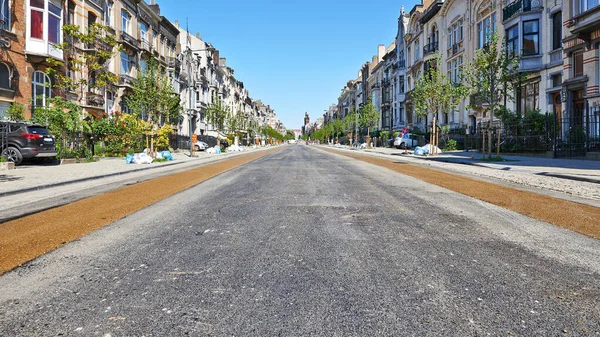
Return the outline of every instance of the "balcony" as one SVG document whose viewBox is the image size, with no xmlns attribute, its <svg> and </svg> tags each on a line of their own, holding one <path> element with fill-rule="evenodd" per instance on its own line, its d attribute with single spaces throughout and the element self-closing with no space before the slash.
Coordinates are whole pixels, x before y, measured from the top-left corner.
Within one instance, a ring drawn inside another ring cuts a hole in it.
<svg viewBox="0 0 600 337">
<path fill-rule="evenodd" d="M 152 50 L 152 46 L 151 42 L 145 39 L 142 39 L 140 45 L 141 45 L 141 49 L 145 51 L 151 52 Z"/>
<path fill-rule="evenodd" d="M 175 57 L 169 57 L 167 60 L 167 66 L 170 68 L 174 68 L 174 69 L 179 71 L 181 68 L 181 61 Z"/>
<path fill-rule="evenodd" d="M 100 108 L 104 107 L 104 105 L 105 101 L 103 96 L 99 94 L 92 92 L 88 92 L 86 95 L 86 102 L 88 106 Z"/>
<path fill-rule="evenodd" d="M 518 14 L 542 8 L 542 2 L 539 0 L 516 0 L 506 5 L 503 9 L 503 21 L 508 20 Z"/>
<path fill-rule="evenodd" d="M 119 77 L 118 85 L 121 86 L 129 87 L 133 87 L 133 86 L 135 79 L 129 75 L 121 74 Z"/>
<path fill-rule="evenodd" d="M 404 60 L 400 60 L 398 63 L 398 68 L 400 69 L 404 69 L 406 66 L 406 60 L 402 59 Z"/>
<path fill-rule="evenodd" d="M 384 78 L 383 80 L 382 78 L 381 85 L 385 87 L 386 87 L 390 85 L 390 80 L 386 78 Z"/>
<path fill-rule="evenodd" d="M 131 48 L 138 49 L 140 48 L 140 41 L 127 33 L 123 31 L 121 31 L 119 36 L 119 40 L 123 45 L 127 45 L 131 47 Z"/>
<path fill-rule="evenodd" d="M 438 41 L 434 42 L 424 45 L 423 50 L 423 54 L 424 56 L 435 52 L 438 51 Z"/>
<path fill-rule="evenodd" d="M 453 44 L 451 48 L 451 56 L 453 56 L 463 51 L 464 49 L 462 46 L 462 41 L 459 41 L 459 43 Z"/>
</svg>

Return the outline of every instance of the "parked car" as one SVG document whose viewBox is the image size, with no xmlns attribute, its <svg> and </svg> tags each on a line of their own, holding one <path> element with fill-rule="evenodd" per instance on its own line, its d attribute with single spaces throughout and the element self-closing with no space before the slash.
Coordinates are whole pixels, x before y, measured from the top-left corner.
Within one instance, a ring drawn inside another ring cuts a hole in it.
<svg viewBox="0 0 600 337">
<path fill-rule="evenodd" d="M 418 136 L 410 134 L 407 134 L 404 138 L 400 135 L 396 137 L 394 141 L 394 145 L 397 149 L 412 148 L 418 146 Z"/>
<path fill-rule="evenodd" d="M 209 146 L 206 142 L 202 141 L 196 141 L 196 143 L 194 145 L 195 150 L 198 151 L 205 151 Z"/>
<path fill-rule="evenodd" d="M 0 145 L 2 148 L 2 153 L 8 160 L 18 165 L 25 159 L 36 158 L 55 158 L 57 154 L 55 136 L 49 133 L 45 126 L 38 124 L 26 122 L 0 121 Z"/>
</svg>

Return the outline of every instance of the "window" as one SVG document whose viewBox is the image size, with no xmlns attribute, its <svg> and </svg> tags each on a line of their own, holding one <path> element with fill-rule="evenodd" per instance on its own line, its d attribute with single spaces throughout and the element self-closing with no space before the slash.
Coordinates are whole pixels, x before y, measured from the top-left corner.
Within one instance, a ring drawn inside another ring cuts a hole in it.
<svg viewBox="0 0 600 337">
<path fill-rule="evenodd" d="M 539 83 L 540 82 L 533 82 L 525 85 L 522 89 L 522 107 L 524 107 L 524 116 L 528 113 L 537 109 L 538 107 Z"/>
<path fill-rule="evenodd" d="M 459 57 L 447 63 L 448 75 L 449 80 L 453 83 L 460 83 L 460 79 L 462 70 L 463 57 L 459 55 Z"/>
<path fill-rule="evenodd" d="M 415 42 L 415 62 L 419 60 L 420 58 L 420 41 L 417 39 Z"/>
<path fill-rule="evenodd" d="M 106 113 L 110 113 L 113 111 L 114 105 L 115 95 L 113 92 L 109 91 L 107 91 L 106 96 L 107 97 L 106 102 Z"/>
<path fill-rule="evenodd" d="M 399 91 L 400 93 L 404 93 L 405 92 L 404 81 L 404 76 L 400 76 L 399 81 Z"/>
<path fill-rule="evenodd" d="M 583 76 L 583 51 L 578 51 L 573 53 L 573 77 L 576 77 Z"/>
<path fill-rule="evenodd" d="M 407 49 L 407 66 L 411 66 L 412 65 L 411 60 L 411 49 L 409 46 Z"/>
<path fill-rule="evenodd" d="M 104 24 L 107 26 L 111 27 L 112 25 L 113 10 L 114 4 L 112 1 L 106 1 L 104 7 Z"/>
<path fill-rule="evenodd" d="M 130 33 L 129 27 L 130 28 L 131 17 L 127 11 L 122 10 L 122 26 L 121 28 L 123 32 Z"/>
<path fill-rule="evenodd" d="M 36 71 L 33 75 L 32 81 L 33 97 L 32 96 L 33 102 L 33 107 L 41 107 L 46 105 L 46 99 L 51 97 L 50 84 L 51 86 L 50 78 L 44 73 L 40 71 Z"/>
<path fill-rule="evenodd" d="M 0 88 L 9 89 L 10 89 L 10 71 L 8 67 L 8 66 L 3 63 L 0 63 Z"/>
<path fill-rule="evenodd" d="M 30 0 L 31 21 L 30 26 L 30 36 L 33 38 L 44 39 L 44 0 Z"/>
<path fill-rule="evenodd" d="M 122 53 L 121 51 L 121 74 L 128 75 L 130 72 L 130 58 L 128 54 L 123 51 Z"/>
<path fill-rule="evenodd" d="M 67 9 L 66 24 L 74 25 L 75 23 L 75 9 L 76 5 L 72 1 L 68 1 Z"/>
<path fill-rule="evenodd" d="M 142 22 L 140 22 L 140 36 L 142 40 L 142 42 L 147 42 L 148 40 L 148 26 L 146 23 Z"/>
<path fill-rule="evenodd" d="M 480 49 L 487 45 L 491 37 L 496 31 L 496 15 L 497 14 L 493 13 L 478 23 L 478 49 Z"/>
<path fill-rule="evenodd" d="M 1 10 L 0 15 L 0 21 L 1 19 L 0 25 L 1 29 L 5 30 L 10 31 L 11 27 L 11 16 L 10 5 L 9 7 L 10 1 L 8 0 L 1 0 L 2 2 Z"/>
<path fill-rule="evenodd" d="M 579 11 L 576 11 L 578 15 L 579 14 L 582 13 L 586 11 L 599 5 L 599 0 L 577 0 L 577 4 Z"/>
<path fill-rule="evenodd" d="M 507 56 L 512 57 L 518 55 L 519 51 L 518 50 L 519 43 L 518 38 L 518 25 L 509 28 L 506 32 L 506 48 Z"/>
<path fill-rule="evenodd" d="M 533 20 L 529 21 L 523 21 L 523 55 L 535 55 L 539 54 L 539 20 Z"/>
<path fill-rule="evenodd" d="M 562 48 L 562 11 L 561 13 L 560 11 L 552 15 L 553 35 L 553 40 L 552 44 L 553 48 L 551 49 L 556 50 Z"/>
<path fill-rule="evenodd" d="M 562 74 L 556 74 L 551 76 L 552 83 L 552 87 L 560 87 L 562 84 Z"/>
<path fill-rule="evenodd" d="M 48 2 L 48 41 L 57 44 L 61 43 L 61 29 L 62 25 L 61 23 L 62 9 L 60 6 L 56 5 L 51 2 Z"/>
<path fill-rule="evenodd" d="M 141 59 L 140 64 L 140 69 L 142 74 L 145 74 L 148 68 L 147 61 L 145 59 Z"/>
<path fill-rule="evenodd" d="M 460 20 L 450 26 L 448 29 L 448 49 L 453 47 L 452 46 L 459 43 L 463 40 L 463 24 L 462 20 Z"/>
</svg>

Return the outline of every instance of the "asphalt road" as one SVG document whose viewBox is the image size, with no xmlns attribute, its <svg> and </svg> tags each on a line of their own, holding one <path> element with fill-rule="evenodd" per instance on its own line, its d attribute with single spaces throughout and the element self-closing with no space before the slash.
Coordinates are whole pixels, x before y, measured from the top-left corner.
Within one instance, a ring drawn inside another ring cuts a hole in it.
<svg viewBox="0 0 600 337">
<path fill-rule="evenodd" d="M 600 241 L 592 239 L 364 162 L 298 144 L 228 172 L 153 205 L 1 276 L 0 281 L 0 336 L 438 336 L 600 336 Z"/>
</svg>

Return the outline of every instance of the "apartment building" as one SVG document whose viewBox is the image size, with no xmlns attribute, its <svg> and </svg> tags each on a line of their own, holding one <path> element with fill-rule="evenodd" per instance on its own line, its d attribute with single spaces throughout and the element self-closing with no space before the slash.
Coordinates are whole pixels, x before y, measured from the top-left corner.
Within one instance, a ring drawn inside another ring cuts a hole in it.
<svg viewBox="0 0 600 337">
<path fill-rule="evenodd" d="M 600 47 L 600 4 L 598 0 L 575 0 L 562 3 L 562 13 L 563 23 L 562 35 L 564 64 L 563 65 L 563 79 L 560 94 L 560 101 L 562 109 L 560 129 L 563 138 L 569 137 L 569 130 L 580 129 L 585 132 L 587 146 L 595 147 L 591 150 L 600 151 L 600 145 L 598 141 L 600 137 Z"/>
<path fill-rule="evenodd" d="M 402 6 L 398 20 L 398 27 L 395 42 L 396 40 L 396 69 L 394 79 L 393 95 L 392 96 L 393 114 L 392 129 L 397 132 L 409 124 L 412 124 L 412 114 L 407 114 L 405 104 L 406 74 L 406 43 L 404 37 L 406 33 L 409 20 L 409 16 L 404 10 L 404 6 Z"/>
</svg>

